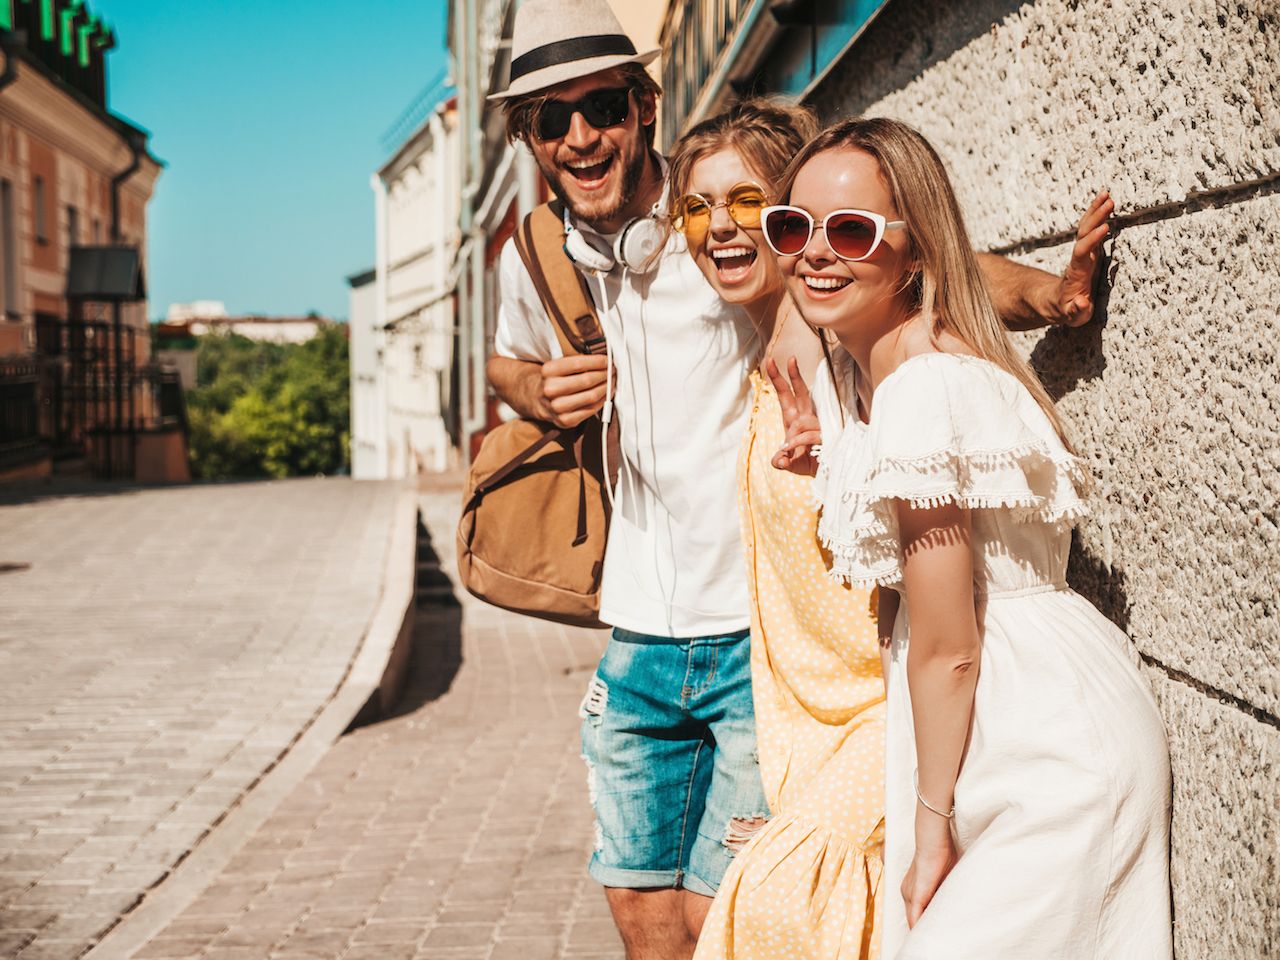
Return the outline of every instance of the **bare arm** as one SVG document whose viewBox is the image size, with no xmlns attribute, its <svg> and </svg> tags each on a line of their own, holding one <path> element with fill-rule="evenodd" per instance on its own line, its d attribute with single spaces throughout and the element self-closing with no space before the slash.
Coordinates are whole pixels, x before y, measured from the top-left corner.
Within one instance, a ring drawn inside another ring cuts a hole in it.
<svg viewBox="0 0 1280 960">
<path fill-rule="evenodd" d="M 916 848 L 914 861 L 902 885 L 909 923 L 914 926 L 957 859 L 947 814 L 953 805 L 955 787 L 968 738 L 978 674 L 980 648 L 973 590 L 969 512 L 954 505 L 919 510 L 900 502 L 898 511 L 904 558 L 904 590 L 910 607 L 911 631 L 907 671 L 917 753 L 918 792 L 929 804 L 917 801 L 915 823 Z"/>
<path fill-rule="evenodd" d="M 607 358 L 599 355 L 578 355 L 559 358 L 542 363 L 518 360 L 501 356 L 492 356 L 485 367 L 488 377 L 497 395 L 523 417 L 547 421 L 561 427 L 572 427 L 584 421 L 602 408 L 605 399 Z"/>
<path fill-rule="evenodd" d="M 1087 323 L 1093 315 L 1093 295 L 1103 242 L 1109 231 L 1107 220 L 1114 211 L 1114 202 L 1105 190 L 1096 196 L 1079 223 L 1071 259 L 1061 277 L 1038 269 L 1021 265 L 998 255 L 978 252 L 978 261 L 995 307 L 1009 330 L 1025 330 L 1050 325 L 1078 326 Z"/>
<path fill-rule="evenodd" d="M 520 416 L 533 419 L 548 419 L 541 394 L 542 387 L 541 364 L 493 355 L 486 363 L 486 373 L 489 381 L 498 397 L 516 411 Z"/>
</svg>

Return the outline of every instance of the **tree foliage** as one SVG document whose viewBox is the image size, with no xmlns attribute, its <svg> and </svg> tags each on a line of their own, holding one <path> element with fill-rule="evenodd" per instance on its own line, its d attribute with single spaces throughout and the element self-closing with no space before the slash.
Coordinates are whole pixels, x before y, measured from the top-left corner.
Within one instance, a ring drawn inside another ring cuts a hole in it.
<svg viewBox="0 0 1280 960">
<path fill-rule="evenodd" d="M 321 328 L 314 338 L 300 344 L 260 343 L 238 335 L 214 334 L 201 337 L 197 349 L 198 387 L 188 395 L 192 468 L 195 475 L 207 479 L 239 477 L 286 477 L 345 472 L 348 462 L 349 430 L 349 372 L 348 345 L 344 328 L 335 325 Z"/>
</svg>

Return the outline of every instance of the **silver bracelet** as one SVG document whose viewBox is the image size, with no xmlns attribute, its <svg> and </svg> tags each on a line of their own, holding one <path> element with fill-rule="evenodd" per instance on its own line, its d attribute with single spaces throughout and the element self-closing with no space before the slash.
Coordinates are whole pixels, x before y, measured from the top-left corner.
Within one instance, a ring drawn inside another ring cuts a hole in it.
<svg viewBox="0 0 1280 960">
<path fill-rule="evenodd" d="M 913 771 L 913 783 L 916 797 L 923 806 L 928 810 L 939 816 L 949 819 L 953 819 L 955 815 L 954 803 L 950 812 L 945 812 L 935 807 L 927 801 L 921 793 L 919 788 L 918 769 Z"/>
</svg>

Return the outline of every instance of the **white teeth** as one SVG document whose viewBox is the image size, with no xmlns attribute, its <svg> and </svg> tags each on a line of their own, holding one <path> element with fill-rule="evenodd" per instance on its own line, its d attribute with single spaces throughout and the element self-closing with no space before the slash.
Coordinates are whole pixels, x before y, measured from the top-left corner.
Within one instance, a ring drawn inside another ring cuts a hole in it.
<svg viewBox="0 0 1280 960">
<path fill-rule="evenodd" d="M 842 288 L 853 281 L 843 278 L 831 277 L 804 276 L 804 283 L 811 289 L 820 290 L 833 290 Z"/>
<path fill-rule="evenodd" d="M 610 158 L 605 157 L 594 160 L 585 160 L 569 161 L 566 165 L 573 169 L 580 170 L 596 166 L 605 162 Z"/>
<path fill-rule="evenodd" d="M 742 247 L 735 247 L 712 250 L 712 256 L 716 259 L 724 259 L 734 257 L 748 256 L 755 252 L 752 248 Z"/>
</svg>

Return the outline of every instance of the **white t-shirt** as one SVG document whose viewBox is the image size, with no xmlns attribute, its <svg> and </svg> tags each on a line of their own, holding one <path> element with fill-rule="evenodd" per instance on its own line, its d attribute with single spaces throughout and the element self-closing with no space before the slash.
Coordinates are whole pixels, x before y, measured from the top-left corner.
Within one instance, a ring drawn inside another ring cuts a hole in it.
<svg viewBox="0 0 1280 960">
<path fill-rule="evenodd" d="M 641 276 L 616 269 L 604 280 L 607 310 L 596 279 L 587 279 L 617 370 L 614 406 L 623 461 L 603 565 L 601 621 L 632 631 L 675 638 L 719 635 L 747 628 L 750 620 L 737 506 L 736 461 L 750 406 L 749 370 L 759 342 L 747 313 L 722 301 L 687 254 L 683 238 L 673 232 L 653 271 Z M 513 241 L 507 241 L 500 258 L 501 303 L 494 347 L 499 356 L 542 363 L 563 353 Z M 587 237 L 601 237 L 587 226 L 576 225 Z"/>
</svg>

